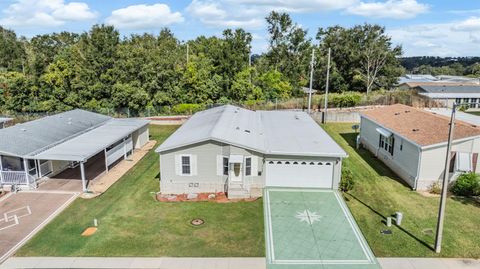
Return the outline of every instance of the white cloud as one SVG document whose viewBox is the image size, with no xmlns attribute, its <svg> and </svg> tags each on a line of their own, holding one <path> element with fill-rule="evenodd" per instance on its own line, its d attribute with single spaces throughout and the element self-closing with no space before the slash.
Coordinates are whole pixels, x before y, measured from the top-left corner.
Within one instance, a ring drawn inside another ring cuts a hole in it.
<svg viewBox="0 0 480 269">
<path fill-rule="evenodd" d="M 242 27 L 248 29 L 258 29 L 264 26 L 265 21 L 264 18 L 273 10 L 282 12 L 297 13 L 306 13 L 327 11 L 344 9 L 358 2 L 358 0 L 266 0 L 221 0 L 217 1 L 207 0 L 193 0 L 187 8 L 186 11 L 205 25 L 213 27 Z"/>
<path fill-rule="evenodd" d="M 97 13 L 91 11 L 89 7 L 86 3 L 78 2 L 72 2 L 65 5 L 61 5 L 52 12 L 52 14 L 55 18 L 60 19 L 66 21 L 83 21 L 95 19 L 97 17 Z"/>
<path fill-rule="evenodd" d="M 312 12 L 327 11 L 334 10 L 338 10 L 347 8 L 358 2 L 358 0 L 231 0 L 227 2 L 232 2 L 240 4 L 245 4 L 257 6 L 262 6 L 269 10 L 276 10 L 280 11 L 301 13 Z"/>
<path fill-rule="evenodd" d="M 480 44 L 480 28 L 476 23 L 478 19 L 472 18 L 461 21 L 454 21 L 438 24 L 426 24 L 414 25 L 393 29 L 387 30 L 387 34 L 392 35 L 392 41 L 402 45 L 407 56 L 418 56 L 422 55 L 433 56 L 469 56 L 478 55 L 478 48 Z"/>
<path fill-rule="evenodd" d="M 63 0 L 17 0 L 2 11 L 4 15 L 0 20 L 0 24 L 11 27 L 40 27 L 59 26 L 72 21 L 86 21 L 95 19 L 98 15 L 94 10 L 93 12 L 85 2 L 73 2 L 67 3 Z"/>
<path fill-rule="evenodd" d="M 480 17 L 471 17 L 459 23 L 454 25 L 452 28 L 457 31 L 480 31 Z"/>
<path fill-rule="evenodd" d="M 419 3 L 415 0 L 390 0 L 383 2 L 361 2 L 346 9 L 348 13 L 367 17 L 382 18 L 404 19 L 408 19 L 413 18 L 420 14 L 425 13 L 429 10 L 429 6 L 426 4 Z"/>
<path fill-rule="evenodd" d="M 121 29 L 151 29 L 176 23 L 183 22 L 184 18 L 180 12 L 172 12 L 169 5 L 157 3 L 159 4 L 147 5 L 143 4 L 139 5 L 133 5 L 112 11 L 111 16 L 106 19 L 106 23 L 111 24 Z"/>
</svg>

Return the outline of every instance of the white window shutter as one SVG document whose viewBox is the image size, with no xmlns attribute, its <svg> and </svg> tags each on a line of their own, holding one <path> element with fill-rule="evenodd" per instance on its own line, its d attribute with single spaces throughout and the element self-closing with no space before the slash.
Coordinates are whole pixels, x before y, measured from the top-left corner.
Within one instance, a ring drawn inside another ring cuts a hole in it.
<svg viewBox="0 0 480 269">
<path fill-rule="evenodd" d="M 175 155 L 175 174 L 178 175 L 182 175 L 181 166 L 181 155 Z"/>
<path fill-rule="evenodd" d="M 258 174 L 258 157 L 256 156 L 251 156 L 252 164 L 251 175 L 253 176 L 257 176 Z"/>
<path fill-rule="evenodd" d="M 217 170 L 217 176 L 223 176 L 223 157 L 222 155 L 218 155 L 216 156 Z"/>
<path fill-rule="evenodd" d="M 197 176 L 197 155 L 191 155 L 191 175 L 195 176 L 196 174 Z"/>
</svg>

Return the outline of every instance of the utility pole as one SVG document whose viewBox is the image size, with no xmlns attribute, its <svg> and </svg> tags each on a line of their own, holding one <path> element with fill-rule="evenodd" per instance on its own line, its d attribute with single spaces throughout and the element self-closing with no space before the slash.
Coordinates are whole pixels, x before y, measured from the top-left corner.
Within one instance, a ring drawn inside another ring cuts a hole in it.
<svg viewBox="0 0 480 269">
<path fill-rule="evenodd" d="M 310 66 L 310 80 L 308 100 L 308 114 L 312 113 L 311 112 L 311 105 L 313 81 L 314 65 L 314 54 L 315 48 L 312 48 L 312 56 Z"/>
<path fill-rule="evenodd" d="M 329 48 L 328 51 L 327 70 L 326 80 L 325 99 L 324 108 L 323 121 L 324 125 L 327 121 L 327 117 L 328 101 L 329 85 L 330 67 L 331 52 L 331 48 Z"/>
<path fill-rule="evenodd" d="M 449 180 L 450 163 L 451 155 L 451 146 L 454 134 L 455 116 L 456 109 L 457 105 L 455 102 L 453 105 L 451 117 L 450 122 L 448 140 L 446 157 L 445 164 L 445 169 L 443 177 L 442 188 L 440 203 L 438 218 L 436 230 L 435 245 L 435 252 L 440 254 L 441 250 L 441 246 L 443 234 L 443 229 L 444 223 L 446 202 L 447 196 L 447 192 Z"/>
</svg>

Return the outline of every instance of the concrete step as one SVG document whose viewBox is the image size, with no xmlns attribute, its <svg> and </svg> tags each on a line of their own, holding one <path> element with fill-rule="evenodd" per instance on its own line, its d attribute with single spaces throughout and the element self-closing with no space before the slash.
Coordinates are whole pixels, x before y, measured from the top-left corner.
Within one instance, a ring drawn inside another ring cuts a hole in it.
<svg viewBox="0 0 480 269">
<path fill-rule="evenodd" d="M 228 198 L 231 199 L 235 199 L 250 198 L 251 196 L 249 191 L 242 188 L 229 188 L 227 194 Z"/>
</svg>

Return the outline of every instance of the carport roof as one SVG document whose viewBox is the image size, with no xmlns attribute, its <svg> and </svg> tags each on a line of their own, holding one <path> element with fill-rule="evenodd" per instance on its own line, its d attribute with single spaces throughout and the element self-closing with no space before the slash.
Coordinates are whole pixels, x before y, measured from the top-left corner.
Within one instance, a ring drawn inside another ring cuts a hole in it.
<svg viewBox="0 0 480 269">
<path fill-rule="evenodd" d="M 79 109 L 73 110 L 45 117 L 35 120 L 15 125 L 11 127 L 0 129 L 0 152 L 9 155 L 18 156 L 22 157 L 27 155 L 31 155 L 38 151 L 57 143 L 68 139 L 98 126 L 111 119 L 111 117 Z"/>
<path fill-rule="evenodd" d="M 254 111 L 230 105 L 225 105 L 196 113 L 162 144 L 155 151 L 163 152 L 181 147 L 212 140 L 241 147 L 266 154 L 277 155 L 312 156 L 347 157 L 346 153 L 307 113 L 300 111 Z"/>
<path fill-rule="evenodd" d="M 32 159 L 47 160 L 81 161 L 84 161 L 98 153 L 135 131 L 148 124 L 148 120 L 130 119 L 112 119 L 98 127 L 78 136 L 64 142 L 33 156 Z"/>
</svg>

